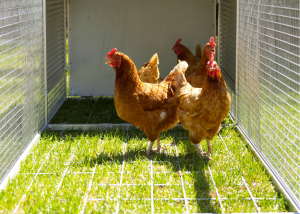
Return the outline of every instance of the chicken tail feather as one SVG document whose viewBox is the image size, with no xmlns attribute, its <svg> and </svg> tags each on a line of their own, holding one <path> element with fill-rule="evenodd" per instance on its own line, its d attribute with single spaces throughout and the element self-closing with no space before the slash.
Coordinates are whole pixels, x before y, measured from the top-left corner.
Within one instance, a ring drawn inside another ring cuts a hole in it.
<svg viewBox="0 0 300 214">
<path fill-rule="evenodd" d="M 202 49 L 200 44 L 198 44 L 195 48 L 196 52 L 195 56 L 201 58 L 202 56 L 202 50 L 200 49 Z"/>
<path fill-rule="evenodd" d="M 183 61 L 179 61 L 179 63 L 175 66 L 174 71 L 175 78 L 176 84 L 176 91 L 180 90 L 183 87 L 187 85 L 187 82 L 184 74 L 188 67 L 188 66 L 187 62 Z"/>
</svg>

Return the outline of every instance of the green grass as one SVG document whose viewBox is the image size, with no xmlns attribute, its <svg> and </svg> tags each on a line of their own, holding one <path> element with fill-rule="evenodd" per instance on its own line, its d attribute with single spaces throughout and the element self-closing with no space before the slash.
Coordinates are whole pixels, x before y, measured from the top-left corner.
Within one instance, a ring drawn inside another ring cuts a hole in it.
<svg viewBox="0 0 300 214">
<path fill-rule="evenodd" d="M 256 201 L 262 212 L 275 212 L 286 211 L 285 203 L 273 186 L 260 164 L 252 155 L 248 148 L 234 128 L 224 127 L 220 134 L 222 138 L 216 135 L 212 142 L 213 150 L 212 160 L 207 166 L 197 155 L 196 150 L 189 140 L 187 131 L 177 128 L 161 134 L 161 142 L 167 149 L 161 154 L 152 153 L 152 159 L 147 159 L 146 150 L 149 144 L 144 133 L 134 128 L 128 131 L 121 130 L 67 131 L 44 131 L 40 142 L 34 148 L 21 166 L 21 170 L 14 179 L 10 180 L 7 188 L 0 193 L 0 210 L 4 213 L 12 212 L 20 202 L 18 213 L 34 213 L 41 212 L 78 213 L 83 209 L 85 196 L 89 194 L 85 209 L 86 213 L 113 213 L 118 208 L 120 213 L 151 213 L 151 176 L 153 176 L 153 202 L 155 213 L 183 213 L 187 211 L 184 199 L 183 185 L 185 191 L 189 212 L 222 212 L 213 181 L 215 182 L 220 198 L 227 198 L 221 202 L 225 213 L 232 212 L 257 212 L 246 188 L 242 182 L 242 175 L 254 197 L 263 199 Z M 206 143 L 202 142 L 203 151 L 207 149 Z M 232 155 L 227 152 L 226 144 Z M 30 182 L 34 182 L 27 191 Z M 91 190 L 88 190 L 91 181 Z M 26 192 L 25 199 L 21 200 Z M 38 171 L 38 175 L 33 179 Z"/>
<path fill-rule="evenodd" d="M 83 124 L 90 123 L 88 124 L 110 123 L 118 123 L 116 124 L 124 123 L 128 123 L 119 118 L 115 108 L 113 97 L 97 97 L 93 98 L 87 99 L 68 98 L 49 123 L 54 124 L 66 123 L 71 124 Z"/>
</svg>

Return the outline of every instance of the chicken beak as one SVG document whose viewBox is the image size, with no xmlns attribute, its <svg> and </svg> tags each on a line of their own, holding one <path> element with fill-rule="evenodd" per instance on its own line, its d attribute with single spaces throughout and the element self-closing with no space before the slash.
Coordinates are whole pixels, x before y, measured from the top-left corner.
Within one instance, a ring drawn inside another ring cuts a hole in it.
<svg viewBox="0 0 300 214">
<path fill-rule="evenodd" d="M 172 51 L 175 51 L 176 49 L 177 48 L 172 48 Z"/>
<path fill-rule="evenodd" d="M 106 57 L 104 60 L 105 62 L 106 60 L 105 64 L 106 64 L 110 63 L 110 59 Z M 107 60 L 109 61 L 106 61 Z"/>
</svg>

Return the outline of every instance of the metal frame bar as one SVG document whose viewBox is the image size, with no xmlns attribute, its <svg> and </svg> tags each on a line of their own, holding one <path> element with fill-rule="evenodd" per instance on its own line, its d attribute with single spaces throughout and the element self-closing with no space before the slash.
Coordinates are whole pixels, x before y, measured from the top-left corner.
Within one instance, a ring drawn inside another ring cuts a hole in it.
<svg viewBox="0 0 300 214">
<path fill-rule="evenodd" d="M 48 121 L 48 102 L 47 81 L 47 40 L 46 35 L 47 37 L 46 30 L 46 0 L 43 0 L 43 22 L 44 44 L 44 87 L 45 105 L 45 125 L 47 125 Z"/>
<path fill-rule="evenodd" d="M 239 121 L 238 118 L 238 106 L 239 88 L 239 80 L 238 76 L 239 74 L 238 70 L 239 66 L 239 47 L 239 5 L 240 1 L 238 0 L 237 0 L 236 5 L 237 3 L 236 14 L 236 63 L 235 70 L 236 68 L 235 89 L 235 106 L 235 122 L 237 125 Z"/>
<path fill-rule="evenodd" d="M 70 20 L 69 22 L 70 18 L 70 11 L 69 13 L 70 9 L 69 10 L 70 6 L 70 4 L 69 6 L 71 0 L 67 0 L 66 2 L 67 6 L 66 4 L 67 8 L 67 13 L 66 15 L 68 16 L 67 23 L 66 23 L 68 28 L 67 30 L 65 26 L 65 30 L 69 31 L 68 32 L 68 44 L 70 44 Z M 70 66 L 70 61 L 68 58 L 68 62 L 66 59 L 66 64 L 67 62 L 66 66 L 68 67 L 69 71 L 69 82 L 70 80 L 71 71 Z M 66 96 L 69 97 L 70 91 L 70 85 L 69 88 L 69 92 L 68 94 L 67 87 L 66 88 Z M 69 57 L 70 48 L 68 45 L 68 55 Z M 67 81 L 68 81 L 66 77 L 66 84 L 67 86 Z M 66 33 L 65 34 L 66 36 Z"/>
<path fill-rule="evenodd" d="M 68 1 L 64 0 L 64 46 L 65 62 L 65 76 L 64 74 L 65 82 L 65 97 L 67 98 L 68 94 L 67 96 L 67 65 L 68 67 L 67 63 L 68 59 L 67 54 L 66 42 L 67 38 L 66 34 L 66 30 L 67 20 L 66 22 L 67 12 L 68 12 L 66 8 L 67 8 Z"/>
<path fill-rule="evenodd" d="M 54 130 L 91 130 L 100 129 L 119 128 L 124 129 L 137 128 L 133 125 L 128 123 L 121 124 L 117 124 L 103 123 L 101 124 L 48 124 L 48 128 Z M 236 124 L 221 124 L 222 127 L 229 126 L 233 126 Z M 178 127 L 183 128 L 182 124 L 178 124 L 174 127 Z"/>
</svg>

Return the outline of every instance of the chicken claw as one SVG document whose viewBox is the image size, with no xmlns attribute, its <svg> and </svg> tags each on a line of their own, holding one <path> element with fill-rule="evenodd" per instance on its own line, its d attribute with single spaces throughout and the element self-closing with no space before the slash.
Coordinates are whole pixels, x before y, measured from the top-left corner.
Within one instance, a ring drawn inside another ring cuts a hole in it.
<svg viewBox="0 0 300 214">
<path fill-rule="evenodd" d="M 162 150 L 166 150 L 166 148 L 165 148 L 161 146 L 161 147 L 150 151 L 160 153 L 162 153 Z"/>
<path fill-rule="evenodd" d="M 158 137 L 157 142 L 157 149 L 152 149 L 152 148 L 154 141 L 151 141 L 149 146 L 147 150 L 147 156 L 150 157 L 150 153 L 153 152 L 163 153 L 162 152 L 162 150 L 166 150 L 166 147 L 165 149 L 162 145 L 161 147 L 160 141 L 160 137 Z"/>
<path fill-rule="evenodd" d="M 195 145 L 197 152 L 198 156 L 206 162 L 207 165 L 207 160 L 214 160 L 206 154 L 210 153 L 209 152 L 205 153 L 203 153 L 200 151 L 199 144 L 195 144 Z"/>
</svg>

